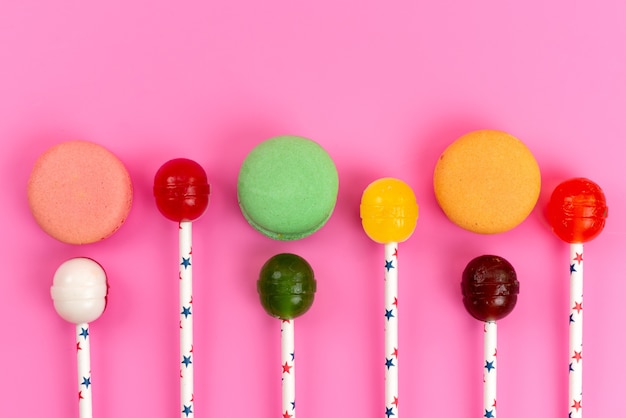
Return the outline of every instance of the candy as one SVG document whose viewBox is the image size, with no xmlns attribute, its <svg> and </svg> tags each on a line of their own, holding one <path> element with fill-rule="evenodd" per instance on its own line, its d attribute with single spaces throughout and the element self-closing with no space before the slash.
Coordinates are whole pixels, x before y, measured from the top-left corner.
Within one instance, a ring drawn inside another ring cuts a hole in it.
<svg viewBox="0 0 626 418">
<path fill-rule="evenodd" d="M 194 396 L 193 336 L 192 287 L 192 222 L 201 216 L 208 206 L 210 189 L 204 169 L 195 161 L 183 158 L 178 158 L 169 161 L 162 165 L 155 175 L 153 191 L 158 209 L 166 218 L 178 222 L 179 240 L 179 273 L 178 278 L 179 288 L 180 344 L 180 407 L 185 416 L 191 413 L 195 413 Z"/>
<path fill-rule="evenodd" d="M 586 178 L 573 178 L 563 182 L 556 187 L 551 196 L 547 209 L 547 217 L 554 233 L 561 239 L 570 244 L 569 272 L 570 280 L 569 353 L 567 358 L 577 360 L 570 363 L 568 374 L 568 406 L 570 416 L 582 416 L 582 360 L 581 356 L 583 344 L 583 249 L 584 243 L 597 237 L 603 229 L 608 215 L 608 210 L 604 194 L 599 186 Z"/>
<path fill-rule="evenodd" d="M 177 158 L 169 161 L 162 165 L 155 175 L 153 191 L 159 211 L 168 219 L 179 222 L 184 221 L 192 221 L 200 217 L 205 211 L 208 206 L 209 201 L 210 187 L 207 181 L 207 176 L 203 168 L 197 162 L 183 158 Z"/>
<path fill-rule="evenodd" d="M 27 187 L 29 207 L 36 222 L 47 234 L 62 242 L 70 244 L 87 244 L 102 240 L 112 235 L 123 225 L 131 208 L 133 192 L 129 174 L 122 162 L 108 150 L 97 144 L 85 141 L 67 141 L 51 147 L 38 158 L 32 170 Z"/>
<path fill-rule="evenodd" d="M 280 136 L 261 142 L 247 155 L 240 169 L 237 187 L 239 205 L 244 217 L 253 228 L 270 238 L 278 240 L 296 240 L 311 235 L 322 227 L 329 219 L 334 209 L 338 191 L 338 173 L 333 161 L 327 152 L 318 144 L 311 140 L 296 136 Z"/>
<path fill-rule="evenodd" d="M 501 257 L 490 255 L 484 255 L 475 258 L 468 263 L 462 274 L 462 281 L 461 285 L 464 305 L 467 311 L 475 318 L 482 321 L 493 321 L 501 319 L 508 315 L 516 305 L 519 286 L 515 270 L 509 262 Z"/>
<path fill-rule="evenodd" d="M 497 325 L 496 321 L 505 317 L 512 311 L 516 304 L 519 287 L 515 271 L 510 263 L 501 257 L 490 255 L 484 255 L 475 258 L 468 263 L 462 274 L 462 281 L 461 285 L 464 305 L 467 311 L 475 318 L 484 322 L 483 371 L 483 408 L 485 417 L 497 417 L 496 411 L 497 361 Z"/>
<path fill-rule="evenodd" d="M 63 263 L 55 272 L 51 289 L 51 296 L 57 313 L 66 321 L 76 324 L 91 322 L 101 316 L 106 306 L 106 297 L 108 289 L 105 271 L 97 262 L 88 258 L 73 258 Z"/>
<path fill-rule="evenodd" d="M 541 182 L 539 166 L 531 151 L 518 139 L 507 133 L 494 130 L 479 130 L 463 135 L 445 149 L 438 160 L 434 171 L 433 182 L 435 196 L 439 205 L 447 217 L 454 223 L 464 229 L 480 234 L 495 234 L 510 230 L 522 223 L 532 211 L 539 197 Z"/>
<path fill-rule="evenodd" d="M 598 236 L 603 229 L 608 215 L 608 209 L 603 191 L 597 184 L 585 178 L 573 178 L 563 182 L 556 187 L 551 196 L 547 209 L 547 218 L 555 234 L 564 241 L 570 243 L 583 243 L 591 240 Z"/>
<path fill-rule="evenodd" d="M 262 306 L 269 315 L 282 319 L 293 319 L 305 313 L 312 305 L 316 288 L 316 283 L 313 270 L 307 261 L 297 255 L 288 253 L 282 253 L 272 257 L 262 266 L 257 284 L 257 288 Z"/>
<path fill-rule="evenodd" d="M 262 306 L 268 314 L 281 319 L 281 359 L 282 377 L 281 381 L 282 391 L 282 416 L 287 417 L 295 417 L 295 354 L 294 319 L 307 311 L 313 303 L 316 286 L 313 270 L 307 261 L 297 255 L 288 253 L 281 253 L 272 257 L 262 266 L 257 283 L 257 288 Z"/>
<path fill-rule="evenodd" d="M 418 215 L 418 208 L 414 193 L 408 185 L 400 180 L 393 178 L 382 178 L 373 182 L 364 190 L 361 201 L 360 212 L 363 228 L 369 238 L 384 245 L 385 258 L 384 273 L 385 326 L 384 330 L 385 362 L 385 408 L 388 415 L 398 415 L 398 360 L 397 356 L 398 348 L 398 310 L 397 306 L 398 294 L 398 243 L 406 240 L 411 236 L 415 228 Z"/>
<path fill-rule="evenodd" d="M 90 328 L 88 323 L 100 317 L 106 306 L 106 298 L 108 287 L 105 273 L 102 267 L 92 259 L 80 257 L 68 260 L 61 265 L 54 274 L 52 287 L 50 291 L 56 311 L 62 318 L 75 325 L 77 365 L 77 371 L 79 394 L 78 398 L 80 418 L 92 418 L 92 392 L 90 354 Z"/>
<path fill-rule="evenodd" d="M 365 190 L 362 196 L 360 210 L 363 228 L 368 236 L 373 240 L 379 243 L 402 242 L 409 238 L 415 229 L 418 213 L 418 207 L 415 196 L 411 188 L 403 181 L 393 178 L 382 178 L 371 183 Z"/>
</svg>

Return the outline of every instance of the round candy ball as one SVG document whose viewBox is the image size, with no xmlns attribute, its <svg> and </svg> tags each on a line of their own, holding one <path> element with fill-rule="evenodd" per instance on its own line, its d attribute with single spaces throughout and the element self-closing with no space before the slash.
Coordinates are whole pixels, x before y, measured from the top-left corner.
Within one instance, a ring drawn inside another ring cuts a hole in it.
<svg viewBox="0 0 626 418">
<path fill-rule="evenodd" d="M 306 237 L 321 228 L 331 216 L 335 205 L 338 191 L 338 174 L 333 161 L 327 152 L 317 143 L 308 139 L 296 136 L 280 136 L 265 141 L 257 145 L 246 157 L 239 171 L 237 190 L 239 205 L 243 215 L 252 227 L 268 237 L 278 240 L 294 240 Z"/>
<path fill-rule="evenodd" d="M 564 241 L 570 243 L 583 243 L 591 240 L 598 236 L 603 229 L 608 215 L 608 209 L 603 191 L 597 184 L 585 178 L 574 178 L 565 181 L 556 187 L 551 196 L 547 209 L 548 220 L 555 234 Z"/>
<path fill-rule="evenodd" d="M 415 196 L 411 188 L 403 181 L 393 178 L 382 178 L 371 183 L 365 190 L 362 196 L 360 208 L 360 213 L 364 230 L 371 239 L 379 243 L 402 242 L 409 238 L 415 229 L 418 213 L 418 207 Z"/>
<path fill-rule="evenodd" d="M 55 309 L 60 316 L 67 321 L 76 324 L 88 323 L 100 317 L 106 306 L 106 299 L 108 288 L 105 271 L 98 263 L 91 259 L 79 257 L 68 260 L 61 264 L 54 275 L 51 293 Z"/>
<path fill-rule="evenodd" d="M 516 304 L 519 291 L 519 284 L 514 268 L 508 261 L 501 257 L 493 255 L 484 255 L 475 258 L 468 263 L 462 274 L 462 281 L 461 285 L 464 305 L 467 311 L 475 318 L 481 321 L 495 321 L 503 318 L 511 312 Z"/>
<path fill-rule="evenodd" d="M 187 221 L 192 221 L 200 217 L 208 207 L 210 190 L 205 171 L 198 163 L 192 160 L 183 158 L 177 158 L 167 162 L 160 167 L 155 176 L 153 191 L 158 209 L 165 217 L 176 222 Z"/>
<path fill-rule="evenodd" d="M 313 271 L 308 262 L 298 255 L 287 253 L 282 253 L 272 257 L 262 266 L 257 283 L 257 288 L 262 306 L 269 315 L 282 319 L 292 319 L 305 313 L 312 305 L 316 288 L 316 282 Z"/>
<path fill-rule="evenodd" d="M 451 221 L 462 228 L 476 233 L 493 234 L 508 231 L 523 222 L 532 211 L 538 199 L 540 191 L 540 172 L 538 164 L 531 152 L 520 140 L 507 133 L 494 130 L 478 130 L 462 136 L 444 150 L 435 166 L 433 183 L 436 198 L 442 210 Z"/>
</svg>

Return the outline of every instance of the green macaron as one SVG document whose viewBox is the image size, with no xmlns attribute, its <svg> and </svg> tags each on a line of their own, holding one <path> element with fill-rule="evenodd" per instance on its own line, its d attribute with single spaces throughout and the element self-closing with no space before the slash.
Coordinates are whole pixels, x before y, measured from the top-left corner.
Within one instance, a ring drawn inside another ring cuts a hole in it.
<svg viewBox="0 0 626 418">
<path fill-rule="evenodd" d="M 279 136 L 267 140 L 259 144 L 247 155 L 240 169 L 237 189 L 239 205 L 245 218 L 256 230 L 273 239 L 286 241 L 304 238 L 321 228 L 331 216 L 335 205 L 338 191 L 338 175 L 334 162 L 326 151 L 314 141 L 298 136 Z"/>
</svg>

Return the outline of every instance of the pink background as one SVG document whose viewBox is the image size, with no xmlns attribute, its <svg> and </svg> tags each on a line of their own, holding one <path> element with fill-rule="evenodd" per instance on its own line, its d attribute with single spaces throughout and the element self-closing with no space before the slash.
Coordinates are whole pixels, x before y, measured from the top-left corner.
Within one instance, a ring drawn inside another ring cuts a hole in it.
<svg viewBox="0 0 626 418">
<path fill-rule="evenodd" d="M 472 257 L 489 252 L 504 256 L 516 267 L 522 289 L 515 311 L 499 323 L 498 413 L 505 418 L 567 416 L 568 247 L 551 233 L 542 212 L 554 185 L 571 176 L 586 176 L 603 186 L 611 212 L 602 235 L 585 246 L 584 410 L 588 417 L 613 416 L 623 408 L 626 342 L 623 331 L 625 210 L 626 4 L 622 1 L 413 1 L 283 0 L 211 2 L 22 0 L 0 5 L 0 167 L 4 193 L 1 215 L 3 278 L 0 285 L 1 338 L 0 417 L 77 417 L 74 327 L 56 315 L 49 296 L 52 275 L 60 263 L 73 256 L 91 256 L 106 268 L 111 286 L 108 309 L 91 327 L 94 410 L 95 417 L 178 417 L 177 227 L 157 212 L 151 193 L 153 175 L 163 162 L 176 157 L 193 158 L 206 168 L 213 190 L 208 212 L 194 224 L 195 406 L 197 417 L 280 417 L 280 323 L 263 312 L 254 285 L 262 263 L 277 252 L 292 251 L 306 258 L 315 269 L 319 289 L 313 308 L 296 322 L 298 417 L 383 417 L 383 247 L 369 240 L 361 229 L 358 206 L 362 190 L 376 178 L 394 175 L 413 186 L 421 210 L 414 236 L 400 246 L 400 412 L 403 416 L 477 417 L 482 415 L 482 326 L 461 307 L 460 272 Z M 502 129 L 516 135 L 532 149 L 542 169 L 543 191 L 534 213 L 517 229 L 495 236 L 472 235 L 449 222 L 436 204 L 432 188 L 433 165 L 444 148 L 463 133 L 482 128 Z M 126 225 L 109 240 L 80 247 L 63 244 L 42 233 L 29 213 L 24 189 L 34 160 L 51 145 L 78 137 L 105 145 L 128 166 L 135 188 L 135 201 Z M 274 242 L 248 227 L 236 204 L 236 179 L 241 161 L 256 143 L 279 134 L 298 134 L 318 141 L 335 159 L 341 181 L 335 214 L 321 231 L 298 242 Z"/>
</svg>

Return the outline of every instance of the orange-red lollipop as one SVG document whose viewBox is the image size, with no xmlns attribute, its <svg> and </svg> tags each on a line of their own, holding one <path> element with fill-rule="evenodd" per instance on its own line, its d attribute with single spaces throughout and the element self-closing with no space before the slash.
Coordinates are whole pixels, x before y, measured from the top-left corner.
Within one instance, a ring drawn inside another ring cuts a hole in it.
<svg viewBox="0 0 626 418">
<path fill-rule="evenodd" d="M 583 243 L 594 239 L 603 230 L 608 213 L 608 209 L 603 191 L 595 182 L 585 178 L 573 178 L 563 182 L 557 186 L 553 192 L 547 208 L 547 216 L 552 229 L 557 236 L 568 243 Z"/>
</svg>

